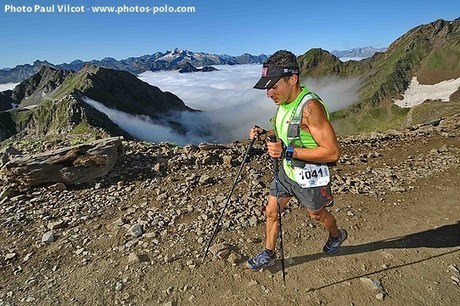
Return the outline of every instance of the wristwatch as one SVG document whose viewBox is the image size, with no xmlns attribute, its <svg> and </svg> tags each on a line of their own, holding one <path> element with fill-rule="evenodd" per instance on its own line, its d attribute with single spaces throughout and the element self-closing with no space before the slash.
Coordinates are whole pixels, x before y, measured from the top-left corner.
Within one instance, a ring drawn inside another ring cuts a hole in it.
<svg viewBox="0 0 460 306">
<path fill-rule="evenodd" d="M 292 163 L 291 162 L 293 158 L 294 151 L 294 147 L 291 145 L 287 147 L 285 153 L 285 158 L 288 163 Z"/>
</svg>

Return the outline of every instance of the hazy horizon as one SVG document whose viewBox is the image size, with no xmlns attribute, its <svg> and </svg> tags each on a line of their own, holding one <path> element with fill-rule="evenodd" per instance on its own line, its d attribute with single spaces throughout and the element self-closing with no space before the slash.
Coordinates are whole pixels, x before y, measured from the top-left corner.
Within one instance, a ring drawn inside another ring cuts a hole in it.
<svg viewBox="0 0 460 306">
<path fill-rule="evenodd" d="M 22 65 L 33 65 L 36 61 L 43 62 L 47 62 L 53 65 L 59 66 L 60 65 L 68 65 L 75 61 L 81 61 L 85 63 L 88 63 L 92 61 L 101 61 L 107 58 L 112 58 L 119 61 L 127 60 L 131 58 L 135 58 L 152 55 L 158 52 L 163 53 L 171 52 L 176 49 L 187 51 L 194 53 L 200 53 L 212 55 L 216 55 L 223 56 L 221 55 L 232 56 L 240 56 L 244 54 L 250 54 L 254 56 L 266 55 L 267 56 L 271 54 L 270 52 L 255 53 L 245 52 L 238 54 L 220 53 L 218 54 L 206 51 L 207 50 L 192 50 L 176 47 L 176 48 L 164 50 L 154 50 L 153 52 L 140 54 L 132 54 L 125 57 L 119 58 L 114 57 L 109 54 L 105 56 L 98 58 L 93 58 L 84 60 L 80 58 L 76 58 L 68 60 L 64 62 L 54 62 L 46 58 L 37 58 L 29 62 L 21 62 L 9 67 L 0 67 L 0 70 L 10 70 Z M 331 53 L 334 51 L 342 52 L 366 47 L 372 47 L 376 49 L 387 48 L 388 46 L 379 47 L 371 46 L 358 46 L 356 47 L 352 47 L 348 49 L 336 50 L 325 50 Z M 339 57 L 343 62 L 351 60 L 356 60 L 358 61 L 363 59 L 366 57 Z M 305 50 L 303 53 L 295 54 L 299 56 L 307 52 L 309 50 Z M 212 66 L 218 66 L 217 64 Z"/>
</svg>

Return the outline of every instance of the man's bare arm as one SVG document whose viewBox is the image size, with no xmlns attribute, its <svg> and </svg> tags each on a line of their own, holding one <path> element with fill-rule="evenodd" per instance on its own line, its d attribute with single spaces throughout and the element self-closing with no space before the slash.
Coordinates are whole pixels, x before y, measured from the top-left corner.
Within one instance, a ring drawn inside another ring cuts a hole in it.
<svg viewBox="0 0 460 306">
<path fill-rule="evenodd" d="M 308 103 L 304 106 L 301 124 L 301 128 L 309 131 L 318 145 L 316 148 L 294 148 L 294 158 L 307 161 L 320 162 L 334 162 L 338 160 L 340 156 L 340 151 L 335 132 L 327 117 L 323 106 L 319 101 L 313 100 Z"/>
</svg>

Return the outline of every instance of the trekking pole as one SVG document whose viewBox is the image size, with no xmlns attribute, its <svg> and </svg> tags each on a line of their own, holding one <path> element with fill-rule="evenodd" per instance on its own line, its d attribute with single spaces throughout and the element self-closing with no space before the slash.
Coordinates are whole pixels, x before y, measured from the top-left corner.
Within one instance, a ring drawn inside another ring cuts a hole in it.
<svg viewBox="0 0 460 306">
<path fill-rule="evenodd" d="M 238 181 L 240 175 L 244 165 L 251 150 L 256 138 L 254 138 L 250 140 L 249 146 L 244 156 L 243 160 L 239 169 L 230 192 L 226 200 L 226 202 L 223 208 L 222 209 L 215 228 L 214 229 L 213 233 L 209 240 L 203 256 L 202 262 L 204 262 L 212 242 L 216 235 L 218 231 L 220 223 L 223 217 L 225 211 L 229 203 L 229 201 Z"/>
<path fill-rule="evenodd" d="M 279 194 L 278 183 L 279 185 L 278 174 L 278 159 L 276 158 L 272 158 L 273 162 L 274 170 L 274 175 L 276 194 L 276 199 L 278 215 L 279 234 L 280 242 L 281 259 L 282 271 L 283 282 L 285 287 L 286 287 L 286 283 L 285 276 L 286 276 L 285 269 L 284 252 L 283 241 L 282 231 L 281 214 L 281 208 L 280 206 L 278 192 Z M 276 136 L 274 135 L 268 135 L 270 143 L 271 142 L 277 142 Z"/>
</svg>

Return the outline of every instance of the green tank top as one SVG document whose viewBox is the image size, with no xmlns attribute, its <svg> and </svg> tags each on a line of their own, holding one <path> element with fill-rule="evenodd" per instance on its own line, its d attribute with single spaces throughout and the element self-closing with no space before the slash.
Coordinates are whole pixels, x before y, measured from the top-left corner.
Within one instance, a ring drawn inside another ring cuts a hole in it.
<svg viewBox="0 0 460 306">
<path fill-rule="evenodd" d="M 276 134 L 279 139 L 281 139 L 285 146 L 288 146 L 292 144 L 296 147 L 311 148 L 316 148 L 318 145 L 310 133 L 299 128 L 299 139 L 291 140 L 287 138 L 289 123 L 294 117 L 302 114 L 302 110 L 298 108 L 305 96 L 310 95 L 306 101 L 314 99 L 319 101 L 323 106 L 325 110 L 328 121 L 329 119 L 329 113 L 325 104 L 319 96 L 309 91 L 307 87 L 302 87 L 302 90 L 293 102 L 286 104 L 281 104 L 278 108 L 277 112 L 273 119 L 272 123 Z M 295 178 L 292 166 L 283 159 L 283 167 L 288 177 L 295 181 Z"/>
</svg>

